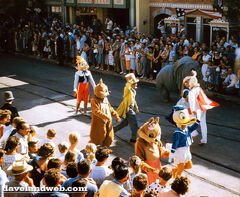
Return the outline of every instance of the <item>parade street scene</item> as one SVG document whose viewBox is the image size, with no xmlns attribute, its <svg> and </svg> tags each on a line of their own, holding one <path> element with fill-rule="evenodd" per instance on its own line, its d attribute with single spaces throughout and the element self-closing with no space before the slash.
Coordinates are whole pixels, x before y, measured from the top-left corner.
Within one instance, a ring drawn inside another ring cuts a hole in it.
<svg viewBox="0 0 240 197">
<path fill-rule="evenodd" d="M 14 1 L 0 0 L 0 197 L 118 197 L 122 196 L 139 197 L 240 197 L 240 120 L 240 4 L 238 0 L 183 1 L 179 0 L 88 0 L 24 0 Z"/>
</svg>

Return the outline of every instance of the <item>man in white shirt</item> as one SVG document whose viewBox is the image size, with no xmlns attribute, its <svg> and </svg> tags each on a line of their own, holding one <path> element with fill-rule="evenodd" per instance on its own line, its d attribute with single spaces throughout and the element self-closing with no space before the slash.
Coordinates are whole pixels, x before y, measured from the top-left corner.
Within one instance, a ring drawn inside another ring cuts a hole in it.
<svg viewBox="0 0 240 197">
<path fill-rule="evenodd" d="M 186 38 L 186 36 L 187 35 L 183 34 L 182 38 L 184 42 L 183 46 L 187 46 L 188 47 L 189 46 L 189 42 Z"/>
<path fill-rule="evenodd" d="M 233 72 L 232 68 L 229 68 L 228 70 L 228 74 L 223 83 L 224 88 L 223 86 L 224 90 L 225 89 L 227 94 L 234 94 L 236 91 L 237 90 L 236 87 L 238 85 L 237 82 L 237 77 Z"/>
<path fill-rule="evenodd" d="M 110 33 L 112 30 L 113 24 L 112 20 L 108 17 L 107 17 L 105 22 L 106 26 L 107 33 Z"/>
<path fill-rule="evenodd" d="M 110 150 L 106 148 L 102 147 L 101 147 L 96 151 L 95 156 L 97 160 L 97 162 L 95 166 L 93 166 L 92 171 L 89 176 L 89 178 L 92 178 L 97 184 L 98 188 L 100 187 L 103 182 L 105 178 L 105 177 L 109 176 L 112 172 L 108 167 L 109 166 L 104 165 L 106 162 L 109 156 Z"/>
<path fill-rule="evenodd" d="M 186 32 L 185 28 L 183 24 L 180 24 L 180 29 L 179 32 L 181 37 L 183 34 L 186 34 Z"/>
<path fill-rule="evenodd" d="M 20 140 L 19 147 L 17 152 L 23 155 L 28 155 L 28 142 L 27 140 L 30 129 L 29 123 L 28 125 L 26 122 L 20 122 L 17 126 L 17 133 L 14 135 L 17 136 L 21 139 Z"/>
<path fill-rule="evenodd" d="M 176 23 L 171 23 L 170 28 L 171 26 L 171 37 L 175 38 L 176 36 L 177 28 L 176 27 Z"/>
<path fill-rule="evenodd" d="M 140 56 L 141 46 L 140 39 L 137 38 L 136 41 L 134 48 L 136 49 L 136 61 L 135 59 L 136 63 L 136 67 L 137 75 L 140 75 L 141 70 L 140 69 Z"/>
<path fill-rule="evenodd" d="M 160 21 L 159 21 L 157 29 L 158 28 L 159 29 L 161 33 L 165 40 L 166 40 L 166 29 L 165 31 L 164 21 L 162 20 Z"/>
</svg>

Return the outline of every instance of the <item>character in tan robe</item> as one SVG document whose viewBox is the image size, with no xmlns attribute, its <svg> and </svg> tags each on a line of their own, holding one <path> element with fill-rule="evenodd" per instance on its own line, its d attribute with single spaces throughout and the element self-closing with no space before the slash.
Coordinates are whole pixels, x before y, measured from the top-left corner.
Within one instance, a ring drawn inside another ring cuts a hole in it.
<svg viewBox="0 0 240 197">
<path fill-rule="evenodd" d="M 120 118 L 116 112 L 110 104 L 107 98 L 107 97 L 110 93 L 109 94 L 108 87 L 102 82 L 101 78 L 99 84 L 95 87 L 94 91 L 94 95 L 91 100 L 92 117 L 91 126 L 90 137 L 90 141 L 88 142 L 98 145 L 109 147 L 112 143 L 114 139 L 114 134 L 112 124 L 112 115 L 115 117 L 117 122 L 119 122 Z"/>
<path fill-rule="evenodd" d="M 161 140 L 160 142 L 161 133 L 161 129 L 159 125 L 159 118 L 157 117 L 156 119 L 152 118 L 146 123 L 141 127 L 139 128 L 138 133 L 139 137 L 136 142 L 135 147 L 135 153 L 142 161 L 141 167 L 143 172 L 146 172 L 148 176 L 148 182 L 150 186 L 152 184 L 151 183 L 155 182 L 158 177 L 158 173 L 161 168 L 161 166 L 160 157 L 164 158 L 168 158 L 170 153 L 171 152 L 164 149 Z"/>
</svg>

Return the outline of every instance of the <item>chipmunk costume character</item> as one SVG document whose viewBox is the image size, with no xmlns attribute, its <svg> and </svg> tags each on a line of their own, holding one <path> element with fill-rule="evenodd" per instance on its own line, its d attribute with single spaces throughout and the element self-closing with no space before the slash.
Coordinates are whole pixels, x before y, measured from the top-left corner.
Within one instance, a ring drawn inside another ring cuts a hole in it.
<svg viewBox="0 0 240 197">
<path fill-rule="evenodd" d="M 77 114 L 80 104 L 83 99 L 84 103 L 84 115 L 86 115 L 87 105 L 87 104 L 89 101 L 89 88 L 88 84 L 89 80 L 94 90 L 95 86 L 96 86 L 90 71 L 88 70 L 89 68 L 89 66 L 85 60 L 81 56 L 77 56 L 76 63 L 77 61 L 77 70 L 79 70 L 75 73 L 74 88 L 74 96 L 78 95 L 77 96 L 76 113 Z"/>
<path fill-rule="evenodd" d="M 171 153 L 169 158 L 170 162 L 174 158 L 174 162 L 177 166 L 177 168 L 173 168 L 173 177 L 176 178 L 176 176 L 181 176 L 182 173 L 184 169 L 188 169 L 192 168 L 192 162 L 191 160 L 192 158 L 190 150 L 190 145 L 191 145 L 193 141 L 191 135 L 192 132 L 198 128 L 199 122 L 195 117 L 191 117 L 188 112 L 188 111 L 184 106 L 178 105 L 173 107 L 174 112 L 173 115 L 173 119 L 177 126 L 177 127 L 173 133 L 172 140 L 172 146 Z M 187 126 L 190 125 L 192 126 Z"/>
<path fill-rule="evenodd" d="M 196 77 L 197 74 L 196 71 L 192 71 L 193 76 L 190 77 L 189 82 L 189 86 L 190 90 L 188 96 L 189 109 L 189 113 L 192 114 L 196 115 L 198 120 L 200 120 L 200 122 L 202 137 L 201 142 L 200 140 L 199 145 L 202 145 L 207 143 L 207 132 L 206 115 L 206 111 L 215 107 L 219 106 L 219 104 L 213 101 L 207 97 L 203 90 L 200 86 Z M 193 133 L 194 138 L 195 137 L 199 134 L 198 133 L 197 131 Z"/>
<path fill-rule="evenodd" d="M 98 145 L 109 147 L 112 143 L 114 139 L 114 136 L 112 124 L 112 115 L 116 118 L 117 122 L 121 121 L 116 111 L 113 109 L 108 100 L 107 97 L 110 93 L 107 86 L 103 83 L 102 79 L 100 79 L 99 84 L 98 83 L 94 90 L 94 95 L 91 100 L 92 117 L 91 126 L 90 137 L 90 141 L 88 142 Z"/>
<path fill-rule="evenodd" d="M 139 137 L 136 142 L 135 147 L 135 155 L 139 157 L 142 161 L 142 171 L 146 172 L 148 176 L 148 181 L 149 185 L 154 182 L 155 182 L 158 176 L 158 172 L 161 168 L 161 166 L 160 157 L 164 158 L 168 158 L 170 152 L 164 149 L 160 140 L 161 136 L 161 129 L 159 125 L 159 118 L 157 117 L 156 119 L 152 118 L 146 123 L 141 127 L 139 128 L 138 133 Z"/>
</svg>

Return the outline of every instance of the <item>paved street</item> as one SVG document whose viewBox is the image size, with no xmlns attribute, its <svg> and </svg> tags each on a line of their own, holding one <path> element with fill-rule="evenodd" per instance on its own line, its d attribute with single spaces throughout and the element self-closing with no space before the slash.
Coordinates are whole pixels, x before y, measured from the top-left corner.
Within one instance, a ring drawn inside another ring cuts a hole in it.
<svg viewBox="0 0 240 197">
<path fill-rule="evenodd" d="M 32 125 L 36 125 L 40 127 L 40 131 L 38 137 L 41 138 L 45 136 L 47 129 L 52 128 L 57 130 L 56 144 L 61 141 L 68 140 L 68 133 L 75 131 L 80 132 L 81 138 L 80 149 L 84 148 L 89 139 L 90 124 L 91 119 L 81 115 L 74 117 L 75 100 L 72 94 L 73 85 L 74 69 L 69 67 L 62 67 L 27 58 L 12 56 L 0 56 L 0 96 L 6 90 L 13 91 L 15 98 L 15 106 L 20 110 L 20 115 Z M 213 99 L 220 103 L 220 107 L 209 111 L 207 114 L 208 132 L 208 144 L 202 147 L 198 146 L 198 142 L 201 138 L 197 138 L 195 143 L 191 146 L 191 151 L 193 155 L 193 168 L 184 173 L 188 175 L 191 181 L 190 190 L 187 196 L 217 196 L 228 197 L 240 195 L 240 181 L 239 177 L 240 169 L 239 160 L 240 140 L 240 105 L 229 101 Z M 137 101 L 141 112 L 138 116 L 139 125 L 141 125 L 151 117 L 160 116 L 160 124 L 162 131 L 162 142 L 171 142 L 171 138 L 174 127 L 167 122 L 164 118 L 171 110 L 172 106 L 177 102 L 178 98 L 177 94 L 172 94 L 172 101 L 169 103 L 161 103 L 159 94 L 154 87 L 146 85 L 140 83 L 137 92 Z M 125 80 L 122 78 L 110 75 L 97 73 L 92 73 L 96 83 L 102 78 L 112 92 L 109 98 L 111 104 L 116 108 L 121 102 Z M 113 151 L 112 157 L 120 156 L 127 160 L 131 156 L 134 154 L 134 145 L 129 143 L 130 133 L 129 128 L 125 128 L 119 132 L 112 147 Z M 162 161 L 163 166 L 167 164 L 163 159 Z M 90 95 L 93 93 L 91 88 Z M 1 106 L 3 101 L 1 98 Z"/>
</svg>

